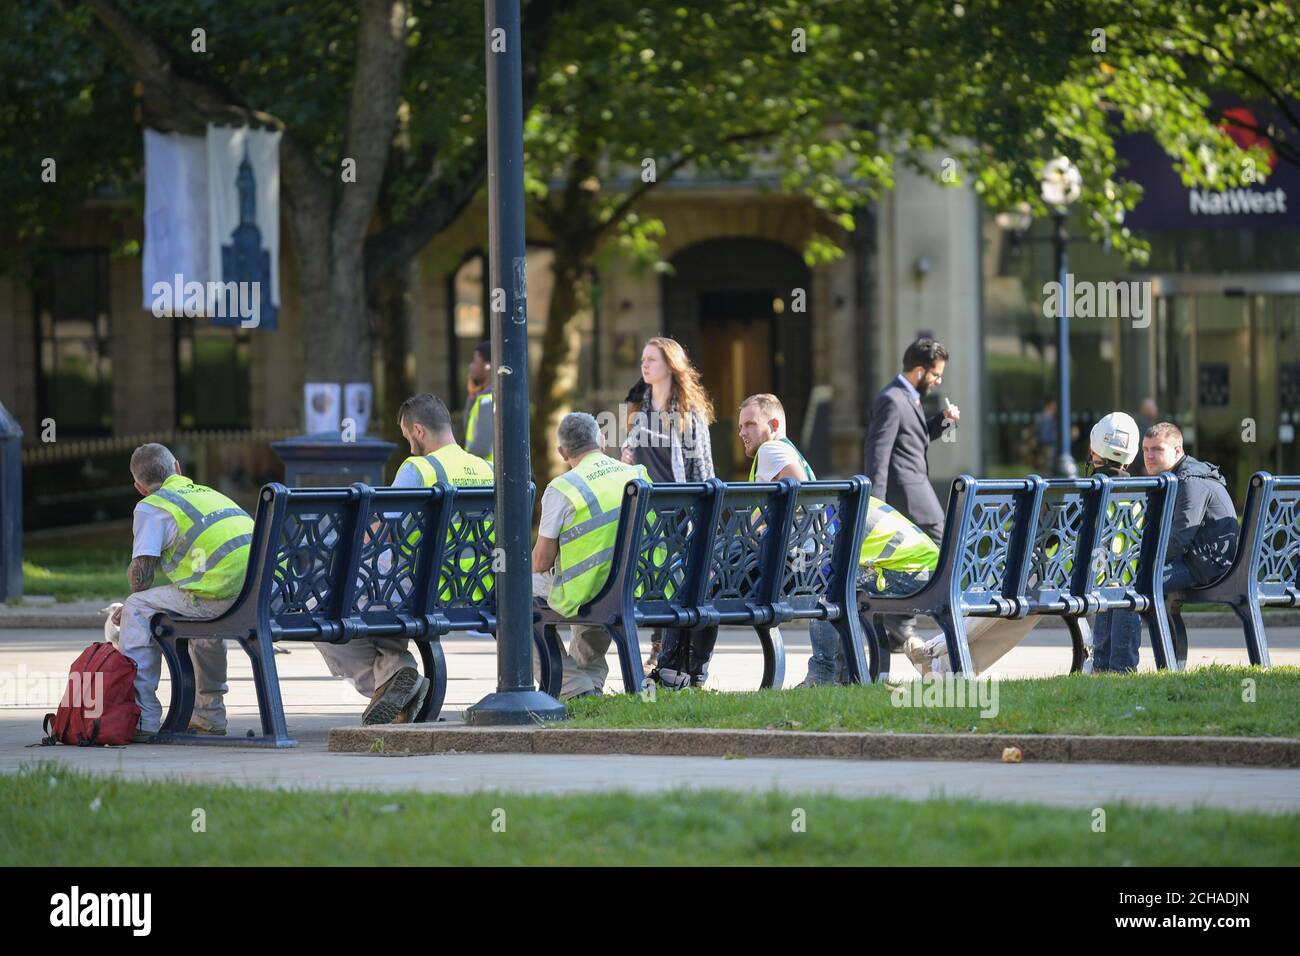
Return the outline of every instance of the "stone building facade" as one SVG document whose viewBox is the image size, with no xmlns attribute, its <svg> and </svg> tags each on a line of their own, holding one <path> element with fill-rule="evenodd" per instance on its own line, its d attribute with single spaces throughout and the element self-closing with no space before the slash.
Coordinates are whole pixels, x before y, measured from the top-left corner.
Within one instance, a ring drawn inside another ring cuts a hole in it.
<svg viewBox="0 0 1300 956">
<path fill-rule="evenodd" d="M 647 198 L 640 212 L 663 220 L 662 257 L 674 267 L 666 274 L 638 267 L 610 252 L 602 255 L 594 307 L 576 321 L 579 359 L 575 408 L 613 411 L 638 377 L 641 344 L 652 335 L 669 334 L 682 340 L 703 372 L 719 414 L 714 446 L 721 478 L 748 473 L 737 444 L 727 448 L 738 398 L 755 391 L 777 391 L 792 412 L 791 435 L 799 442 L 813 389 L 829 399 L 820 442 L 804 451 L 831 476 L 859 473 L 870 399 L 897 372 L 903 348 L 921 332 L 943 340 L 953 353 L 942 393 L 962 407 L 964 421 L 979 423 L 981 394 L 979 211 L 974 194 L 901 174 L 896 189 L 858 216 L 859 230 L 845 234 L 803 199 L 771 193 L 758 183 L 668 182 Z M 137 441 L 153 438 L 175 442 L 197 476 L 247 498 L 262 480 L 279 477 L 267 441 L 303 428 L 303 326 L 291 244 L 282 244 L 280 328 L 272 332 L 209 329 L 199 320 L 159 319 L 143 309 L 140 258 L 111 252 L 143 241 L 143 225 L 128 204 L 94 203 L 60 235 L 68 260 L 43 283 L 0 276 L 0 400 L 24 427 L 26 481 L 48 489 L 47 474 L 114 474 Z M 464 364 L 484 331 L 482 288 L 487 216 L 481 201 L 423 251 L 414 266 L 413 316 L 407 367 L 417 388 L 444 396 L 453 408 L 463 407 Z M 529 327 L 533 363 L 537 361 L 551 283 L 545 233 L 529 222 Z M 932 474 L 941 492 L 953 474 L 981 469 L 981 428 L 969 427 L 931 449 Z M 89 509 L 28 506 L 29 525 L 119 515 L 132 503 L 129 482 L 119 498 L 101 496 Z M 814 231 L 833 237 L 845 252 L 836 262 L 808 268 L 801 252 Z M 41 440 L 51 417 L 57 430 L 55 442 Z"/>
</svg>

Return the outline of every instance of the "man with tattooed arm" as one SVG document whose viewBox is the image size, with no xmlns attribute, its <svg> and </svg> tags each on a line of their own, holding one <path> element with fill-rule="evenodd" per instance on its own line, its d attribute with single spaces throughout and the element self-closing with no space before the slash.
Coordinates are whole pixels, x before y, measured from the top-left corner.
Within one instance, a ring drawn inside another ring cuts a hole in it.
<svg viewBox="0 0 1300 956">
<path fill-rule="evenodd" d="M 145 742 L 160 729 L 162 710 L 157 695 L 161 666 L 161 651 L 150 635 L 150 620 L 158 611 L 189 619 L 209 619 L 219 617 L 233 604 L 243 585 L 249 557 L 254 520 L 231 499 L 184 476 L 173 453 L 163 445 L 150 442 L 135 449 L 130 462 L 134 486 L 143 499 L 135 507 L 133 522 L 134 541 L 128 577 L 131 594 L 114 614 L 114 623 L 120 625 L 120 650 L 137 664 L 135 689 L 142 716 L 133 742 Z M 195 706 L 188 733 L 225 736 L 226 648 L 222 640 L 193 640 L 188 644 L 196 679 Z M 155 586 L 155 573 L 160 566 L 171 582 Z"/>
</svg>

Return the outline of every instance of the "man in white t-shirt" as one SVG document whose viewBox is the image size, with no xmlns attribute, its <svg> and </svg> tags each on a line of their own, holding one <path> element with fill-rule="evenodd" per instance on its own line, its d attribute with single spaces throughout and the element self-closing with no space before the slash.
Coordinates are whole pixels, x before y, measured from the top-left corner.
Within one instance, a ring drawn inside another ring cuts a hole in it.
<svg viewBox="0 0 1300 956">
<path fill-rule="evenodd" d="M 747 397 L 739 409 L 739 433 L 747 455 L 754 458 L 749 481 L 774 482 L 787 477 L 800 481 L 816 480 L 811 468 L 798 450 L 786 436 L 786 419 L 783 405 L 775 395 L 764 393 Z"/>
<path fill-rule="evenodd" d="M 637 478 L 650 480 L 643 465 L 629 465 L 605 454 L 605 437 L 593 415 L 576 412 L 566 415 L 558 426 L 558 451 L 570 470 L 550 482 L 543 494 L 538 534 L 531 558 L 533 595 L 559 613 L 569 617 L 597 594 L 608 579 L 615 534 L 626 483 Z M 563 677 L 561 699 L 601 694 L 608 672 L 606 656 L 612 637 L 603 627 L 574 624 L 569 648 L 562 655 Z M 540 681 L 540 669 L 534 656 L 534 678 Z"/>
<path fill-rule="evenodd" d="M 786 416 L 782 403 L 775 395 L 764 393 L 751 396 L 741 404 L 739 415 L 740 436 L 746 453 L 754 458 L 750 476 L 750 481 L 773 482 L 787 477 L 800 481 L 816 481 L 816 475 L 806 460 L 786 435 Z M 829 622 L 816 620 L 809 623 L 814 655 L 828 655 L 833 665 L 835 652 L 839 645 L 839 635 Z M 805 685 L 811 686 L 812 680 L 806 680 Z"/>
<path fill-rule="evenodd" d="M 132 557 L 127 573 L 132 594 L 112 614 L 113 624 L 120 627 L 120 650 L 137 664 L 135 687 L 142 714 L 135 742 L 144 742 L 160 729 L 163 713 L 156 691 L 161 677 L 162 651 L 150 633 L 152 616 L 161 611 L 184 619 L 211 620 L 223 615 L 236 601 L 246 573 L 253 519 L 233 501 L 208 486 L 197 485 L 184 476 L 174 454 L 162 444 L 148 443 L 134 450 L 129 464 L 135 488 L 142 498 L 134 508 Z M 194 708 L 186 733 L 225 736 L 227 720 L 223 697 L 228 690 L 226 646 L 224 640 L 190 640 L 189 651 L 194 668 L 195 690 Z M 155 584 L 155 573 L 160 567 L 169 577 L 169 584 Z M 204 553 L 214 540 L 223 542 L 211 553 Z M 177 519 L 188 522 L 183 534 Z"/>
</svg>

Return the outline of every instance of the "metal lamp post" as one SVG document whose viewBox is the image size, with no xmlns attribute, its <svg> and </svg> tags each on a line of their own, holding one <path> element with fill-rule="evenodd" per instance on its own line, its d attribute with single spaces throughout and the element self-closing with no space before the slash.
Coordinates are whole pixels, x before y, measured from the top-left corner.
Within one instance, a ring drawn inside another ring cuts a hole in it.
<svg viewBox="0 0 1300 956">
<path fill-rule="evenodd" d="M 548 694 L 534 689 L 532 670 L 532 606 L 530 541 L 531 511 L 528 492 L 531 471 L 528 426 L 529 415 L 523 165 L 520 0 L 485 0 L 486 42 L 490 278 L 493 304 L 504 293 L 504 310 L 490 312 L 495 404 L 494 437 L 496 540 L 505 570 L 496 574 L 498 689 L 468 709 L 465 720 L 472 725 L 530 724 L 540 720 L 563 719 L 566 708 Z"/>
<path fill-rule="evenodd" d="M 1041 194 L 1044 201 L 1053 211 L 1056 276 L 1060 292 L 1057 316 L 1057 357 L 1058 451 L 1056 471 L 1061 476 L 1078 477 L 1078 468 L 1071 451 L 1070 391 L 1069 310 L 1072 284 L 1069 280 L 1067 251 L 1068 237 L 1066 226 L 1068 206 L 1078 199 L 1081 192 L 1081 174 L 1067 157 L 1056 157 L 1045 166 L 1041 181 Z"/>
</svg>

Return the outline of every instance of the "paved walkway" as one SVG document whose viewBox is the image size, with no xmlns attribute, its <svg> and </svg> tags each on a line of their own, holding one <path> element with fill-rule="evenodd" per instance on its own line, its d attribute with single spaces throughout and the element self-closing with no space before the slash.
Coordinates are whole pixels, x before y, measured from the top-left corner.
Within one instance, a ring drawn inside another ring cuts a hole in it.
<svg viewBox="0 0 1300 956">
<path fill-rule="evenodd" d="M 57 705 L 71 660 L 97 634 L 87 630 L 0 631 L 0 773 L 40 760 L 139 778 L 170 778 L 278 787 L 398 789 L 456 792 L 490 789 L 548 793 L 616 788 L 644 792 L 688 786 L 859 795 L 885 794 L 918 799 L 940 794 L 1085 807 L 1120 799 L 1166 806 L 1206 805 L 1229 808 L 1300 812 L 1300 770 L 892 761 L 862 761 L 512 755 L 376 756 L 327 753 L 327 730 L 357 721 L 365 701 L 345 684 L 330 677 L 321 657 L 311 645 L 291 645 L 291 654 L 277 656 L 291 729 L 301 746 L 294 750 L 136 746 L 124 748 L 27 748 L 40 739 L 40 716 Z M 445 714 L 456 723 L 462 709 L 494 689 L 496 645 L 488 639 L 456 638 L 445 642 L 450 674 Z M 995 671 L 1005 677 L 1065 673 L 1068 669 L 1068 637 L 1062 630 L 1037 633 L 1002 660 Z M 758 685 L 762 656 L 751 634 L 723 631 L 712 677 L 720 689 L 746 689 Z M 233 734 L 257 727 L 254 693 L 246 657 L 232 646 L 229 704 Z M 1192 631 L 1191 663 L 1247 663 L 1232 631 Z M 803 679 L 808 650 L 806 628 L 785 634 L 790 654 L 787 686 Z M 1300 630 L 1281 629 L 1273 639 L 1275 664 L 1300 664 Z M 905 673 L 910 666 L 897 656 L 895 666 Z M 1143 667 L 1153 666 L 1144 649 Z"/>
</svg>

